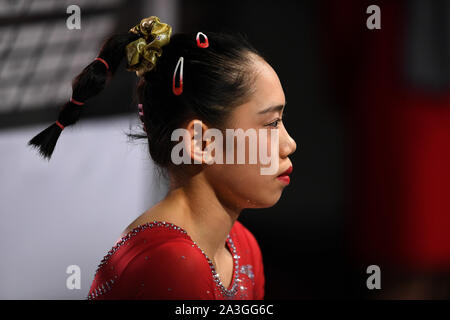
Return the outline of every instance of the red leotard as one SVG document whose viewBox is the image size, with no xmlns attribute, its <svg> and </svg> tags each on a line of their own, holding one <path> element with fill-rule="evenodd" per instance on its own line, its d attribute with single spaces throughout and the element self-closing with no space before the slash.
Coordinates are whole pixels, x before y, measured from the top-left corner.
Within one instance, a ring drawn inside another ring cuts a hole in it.
<svg viewBox="0 0 450 320">
<path fill-rule="evenodd" d="M 264 287 L 265 281 L 262 256 L 258 243 L 250 231 L 238 221 L 235 222 L 227 238 L 227 246 L 233 257 L 233 276 L 229 287 L 225 288 L 216 274 L 213 264 L 206 255 L 182 228 L 168 222 L 154 221 L 137 227 L 128 233 L 110 250 L 99 265 L 87 299 L 185 299 L 190 300 L 205 299 L 209 300 L 222 299 L 249 299 L 262 300 L 264 296 Z"/>
</svg>

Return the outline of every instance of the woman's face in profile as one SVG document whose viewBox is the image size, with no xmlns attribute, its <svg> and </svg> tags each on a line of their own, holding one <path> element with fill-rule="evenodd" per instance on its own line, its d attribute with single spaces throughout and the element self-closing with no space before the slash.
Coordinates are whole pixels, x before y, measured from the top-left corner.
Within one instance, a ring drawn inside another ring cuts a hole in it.
<svg viewBox="0 0 450 320">
<path fill-rule="evenodd" d="M 205 171 L 206 177 L 221 199 L 231 207 L 246 208 L 261 208 L 273 206 L 279 199 L 283 190 L 287 185 L 286 179 L 276 178 L 282 173 L 286 171 L 292 164 L 288 156 L 296 150 L 296 143 L 289 135 L 281 120 L 286 100 L 280 81 L 276 73 L 270 65 L 259 57 L 252 55 L 257 74 L 253 92 L 249 101 L 235 108 L 232 113 L 226 126 L 227 129 L 241 129 L 245 131 L 249 129 L 256 131 L 256 146 L 249 146 L 249 138 L 245 138 L 245 150 L 238 150 L 237 138 L 234 138 L 234 147 L 230 149 L 230 144 L 226 143 L 224 134 L 224 164 L 215 164 L 208 166 Z M 238 151 L 245 151 L 245 164 L 237 164 L 237 155 Z M 256 148 L 256 164 L 249 163 L 249 155 L 252 148 Z M 226 164 L 226 156 L 232 149 L 234 153 L 234 159 L 233 164 Z M 261 158 L 259 154 L 265 146 L 266 162 Z M 271 129 L 278 129 L 278 139 L 275 134 Z M 265 174 L 261 173 L 264 167 L 268 170 Z M 266 140 L 260 137 L 266 133 Z M 269 158 L 271 163 L 266 163 Z"/>
</svg>

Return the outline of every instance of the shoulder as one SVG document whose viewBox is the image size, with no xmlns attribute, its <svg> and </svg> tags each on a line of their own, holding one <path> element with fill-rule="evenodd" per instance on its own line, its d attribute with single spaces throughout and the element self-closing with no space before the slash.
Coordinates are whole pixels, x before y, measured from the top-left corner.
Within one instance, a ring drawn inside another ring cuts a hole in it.
<svg viewBox="0 0 450 320">
<path fill-rule="evenodd" d="M 146 225 L 135 231 L 129 233 L 118 242 L 112 252 L 104 262 L 94 280 L 91 290 L 100 287 L 109 279 L 114 279 L 111 291 L 108 286 L 109 293 L 103 297 L 106 299 L 155 299 L 190 298 L 201 299 L 205 297 L 200 294 L 211 290 L 205 289 L 208 285 L 210 271 L 208 263 L 200 250 L 192 244 L 188 237 L 183 231 L 169 224 L 154 224 L 153 227 Z"/>
<path fill-rule="evenodd" d="M 133 256 L 127 263 L 127 267 L 122 274 L 145 273 L 145 277 L 151 277 L 163 275 L 177 276 L 181 274 L 186 275 L 197 272 L 202 269 L 205 258 L 199 249 L 186 239 L 180 238 L 175 238 L 166 241 L 155 246 L 150 245 L 135 252 Z M 148 271 L 153 271 L 153 273 Z"/>
<path fill-rule="evenodd" d="M 130 292 L 130 295 L 142 299 L 201 299 L 207 296 L 209 286 L 210 269 L 205 257 L 199 249 L 184 238 L 174 238 L 154 246 L 148 246 L 138 251 L 127 263 L 126 267 L 121 274 L 119 280 L 123 285 L 127 287 L 126 292 Z"/>
<path fill-rule="evenodd" d="M 202 263 L 203 254 L 192 242 L 185 230 L 171 223 L 155 221 L 147 224 L 140 227 L 139 231 L 135 231 L 129 232 L 125 239 L 133 235 L 130 240 L 127 246 L 124 245 L 122 257 L 126 266 L 123 271 L 128 273 L 133 269 L 141 269 L 148 270 L 149 268 L 156 269 L 161 269 L 161 272 L 173 271 L 175 267 L 180 266 L 179 262 L 184 262 L 182 265 L 185 270 L 189 272 L 189 267 Z M 167 264 L 174 268 L 166 268 Z"/>
</svg>

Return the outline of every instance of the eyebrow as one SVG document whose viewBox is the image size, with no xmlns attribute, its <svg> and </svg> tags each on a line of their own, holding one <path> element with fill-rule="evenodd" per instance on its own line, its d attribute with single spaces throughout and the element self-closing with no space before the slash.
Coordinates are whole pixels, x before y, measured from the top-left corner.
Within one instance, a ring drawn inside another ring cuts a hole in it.
<svg viewBox="0 0 450 320">
<path fill-rule="evenodd" d="M 287 100 L 286 103 L 283 105 L 272 106 L 267 108 L 263 110 L 258 112 L 257 114 L 265 114 L 271 112 L 279 112 L 284 108 L 287 103 Z"/>
</svg>

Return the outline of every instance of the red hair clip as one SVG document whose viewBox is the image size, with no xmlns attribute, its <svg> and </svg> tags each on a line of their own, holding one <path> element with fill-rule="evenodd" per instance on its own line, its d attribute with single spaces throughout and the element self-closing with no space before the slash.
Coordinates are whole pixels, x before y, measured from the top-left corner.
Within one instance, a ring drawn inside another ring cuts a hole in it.
<svg viewBox="0 0 450 320">
<path fill-rule="evenodd" d="M 183 89 L 183 72 L 184 58 L 181 56 L 179 59 L 174 72 L 173 79 L 173 92 L 175 95 L 179 95 L 182 93 Z M 176 87 L 175 83 L 176 75 L 178 68 L 180 65 L 181 62 L 180 78 L 179 79 L 180 86 L 178 87 Z"/>
<path fill-rule="evenodd" d="M 198 47 L 203 48 L 207 48 L 209 46 L 209 42 L 207 37 L 204 33 L 200 32 L 198 32 L 196 37 L 197 45 Z M 200 33 L 205 38 L 205 42 L 200 42 Z"/>
</svg>

